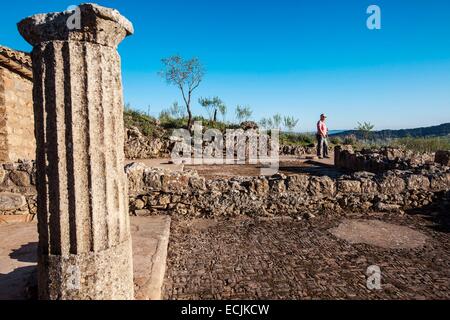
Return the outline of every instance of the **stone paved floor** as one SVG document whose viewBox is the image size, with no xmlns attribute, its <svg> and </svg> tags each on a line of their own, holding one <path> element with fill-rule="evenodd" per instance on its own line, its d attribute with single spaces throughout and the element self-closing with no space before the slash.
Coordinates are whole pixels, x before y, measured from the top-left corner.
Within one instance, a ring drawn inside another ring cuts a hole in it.
<svg viewBox="0 0 450 320">
<path fill-rule="evenodd" d="M 29 223 L 16 223 L 0 225 L 0 300 L 15 300 L 32 299 L 36 297 L 36 272 L 37 258 L 36 254 L 37 248 L 37 226 L 35 222 Z M 139 300 L 152 300 L 161 298 L 161 287 L 163 283 L 170 228 L 170 216 L 153 216 L 151 217 L 131 217 L 131 232 L 133 244 L 133 257 L 135 292 L 135 298 Z"/>
<path fill-rule="evenodd" d="M 288 218 L 272 220 L 247 218 L 211 221 L 203 220 L 188 221 L 180 220 L 172 221 L 167 268 L 163 290 L 165 299 L 363 299 L 450 299 L 450 235 L 448 225 L 442 226 L 423 216 L 404 216 L 375 214 L 369 218 L 366 214 L 363 219 L 374 219 L 409 227 L 419 232 L 426 237 L 425 244 L 413 249 L 389 249 L 366 244 L 351 244 L 332 235 L 330 229 L 339 226 L 343 218 L 317 218 L 299 221 Z M 382 273 L 382 290 L 367 290 L 366 271 L 370 265 L 379 265 Z M 363 217 L 346 217 L 352 219 Z"/>
</svg>

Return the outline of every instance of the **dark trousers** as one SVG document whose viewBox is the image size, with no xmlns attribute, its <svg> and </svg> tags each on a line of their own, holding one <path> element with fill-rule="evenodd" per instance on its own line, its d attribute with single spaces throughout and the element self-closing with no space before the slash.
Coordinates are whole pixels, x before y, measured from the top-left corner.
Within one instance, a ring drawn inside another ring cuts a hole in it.
<svg viewBox="0 0 450 320">
<path fill-rule="evenodd" d="M 323 157 L 327 157 L 328 155 L 328 142 L 327 138 L 320 135 L 317 135 L 318 144 L 317 145 L 317 156 L 320 157 L 322 156 L 322 151 L 323 153 Z"/>
</svg>

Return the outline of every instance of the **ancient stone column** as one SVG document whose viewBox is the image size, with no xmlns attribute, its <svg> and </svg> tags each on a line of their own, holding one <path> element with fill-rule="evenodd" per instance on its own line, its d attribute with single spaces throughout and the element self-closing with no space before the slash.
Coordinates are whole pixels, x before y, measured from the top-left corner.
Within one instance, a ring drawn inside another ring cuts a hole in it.
<svg viewBox="0 0 450 320">
<path fill-rule="evenodd" d="M 134 299 L 131 244 L 128 210 L 127 185 L 124 170 L 124 142 L 123 101 L 120 58 L 117 51 L 118 44 L 127 36 L 133 33 L 133 25 L 115 10 L 91 4 L 83 4 L 73 11 L 36 15 L 25 19 L 18 24 L 19 32 L 34 47 L 32 54 L 34 85 L 33 92 L 37 149 L 38 226 L 39 236 L 38 285 L 40 299 Z"/>
</svg>

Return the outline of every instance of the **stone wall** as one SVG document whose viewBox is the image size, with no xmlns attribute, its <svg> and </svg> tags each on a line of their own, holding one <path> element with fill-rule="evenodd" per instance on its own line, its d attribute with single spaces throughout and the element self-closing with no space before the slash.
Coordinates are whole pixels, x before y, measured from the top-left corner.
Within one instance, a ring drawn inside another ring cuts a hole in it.
<svg viewBox="0 0 450 320">
<path fill-rule="evenodd" d="M 366 171 L 376 173 L 381 173 L 390 170 L 407 170 L 411 168 L 417 168 L 425 165 L 434 163 L 435 154 L 429 153 L 418 153 L 408 150 L 385 147 L 378 149 L 364 149 L 355 153 L 352 149 L 341 146 L 337 146 L 334 153 L 335 161 L 335 166 L 338 168 L 353 171 Z"/>
<path fill-rule="evenodd" d="M 279 152 L 280 156 L 298 156 L 311 155 L 315 155 L 316 153 L 316 147 L 310 146 L 302 146 L 284 145 L 280 145 L 280 150 Z"/>
<path fill-rule="evenodd" d="M 130 200 L 130 214 L 135 215 L 163 214 L 193 217 L 235 216 L 239 215 L 262 216 L 285 215 L 297 216 L 326 213 L 338 214 L 344 211 L 400 211 L 427 206 L 441 200 L 441 197 L 450 191 L 450 167 L 431 165 L 408 170 L 394 170 L 379 174 L 367 172 L 357 172 L 334 179 L 327 176 L 294 175 L 286 176 L 280 174 L 269 177 L 239 177 L 228 179 L 216 179 L 208 180 L 198 175 L 196 171 L 174 172 L 151 168 L 139 163 L 133 163 L 125 167 L 128 178 L 128 185 Z M 0 220 L 13 215 L 20 215 L 29 220 L 28 215 L 32 217 L 36 211 L 35 166 L 31 161 L 12 164 L 4 164 L 0 171 Z"/>
<path fill-rule="evenodd" d="M 35 175 L 35 164 L 30 161 L 23 161 L 23 162 L 11 164 L 12 163 L 0 165 L 0 220 L 2 220 L 2 216 L 7 216 L 20 215 L 26 220 L 30 220 L 36 213 L 36 198 Z"/>
<path fill-rule="evenodd" d="M 125 167 L 129 181 L 130 203 L 130 212 L 135 215 L 166 214 L 192 217 L 197 216 L 205 217 L 247 215 L 256 216 L 289 215 L 296 216 L 305 214 L 336 213 L 347 211 L 397 211 L 426 206 L 437 200 L 442 192 L 450 191 L 450 167 L 432 166 L 426 169 L 403 171 L 398 170 L 376 175 L 368 172 L 359 172 L 333 179 L 327 176 L 292 175 L 292 176 L 277 175 L 270 177 L 257 177 L 205 180 L 194 171 L 186 172 L 170 172 L 146 167 L 138 162 Z"/>
<path fill-rule="evenodd" d="M 170 153 L 170 146 L 171 144 L 169 140 L 165 140 L 158 138 L 150 139 L 140 132 L 140 130 L 136 127 L 132 127 L 130 128 L 126 128 L 124 150 L 126 159 L 141 159 L 162 158 L 169 157 Z"/>
<path fill-rule="evenodd" d="M 14 162 L 20 159 L 35 159 L 34 121 L 32 95 L 32 81 L 6 68 L 0 66 L 0 161 L 5 162 Z"/>
</svg>

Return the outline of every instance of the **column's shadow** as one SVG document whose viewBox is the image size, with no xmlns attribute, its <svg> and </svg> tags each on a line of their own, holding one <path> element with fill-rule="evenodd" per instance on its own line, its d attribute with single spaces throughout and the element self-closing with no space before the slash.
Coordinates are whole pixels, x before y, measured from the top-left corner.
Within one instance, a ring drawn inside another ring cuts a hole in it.
<svg viewBox="0 0 450 320">
<path fill-rule="evenodd" d="M 17 300 L 32 299 L 36 298 L 37 288 L 37 269 L 36 264 L 32 266 L 27 266 L 16 268 L 11 272 L 6 274 L 0 273 L 0 300 Z M 31 242 L 11 252 L 9 257 L 20 262 L 33 263 L 37 263 L 37 242 Z"/>
</svg>

